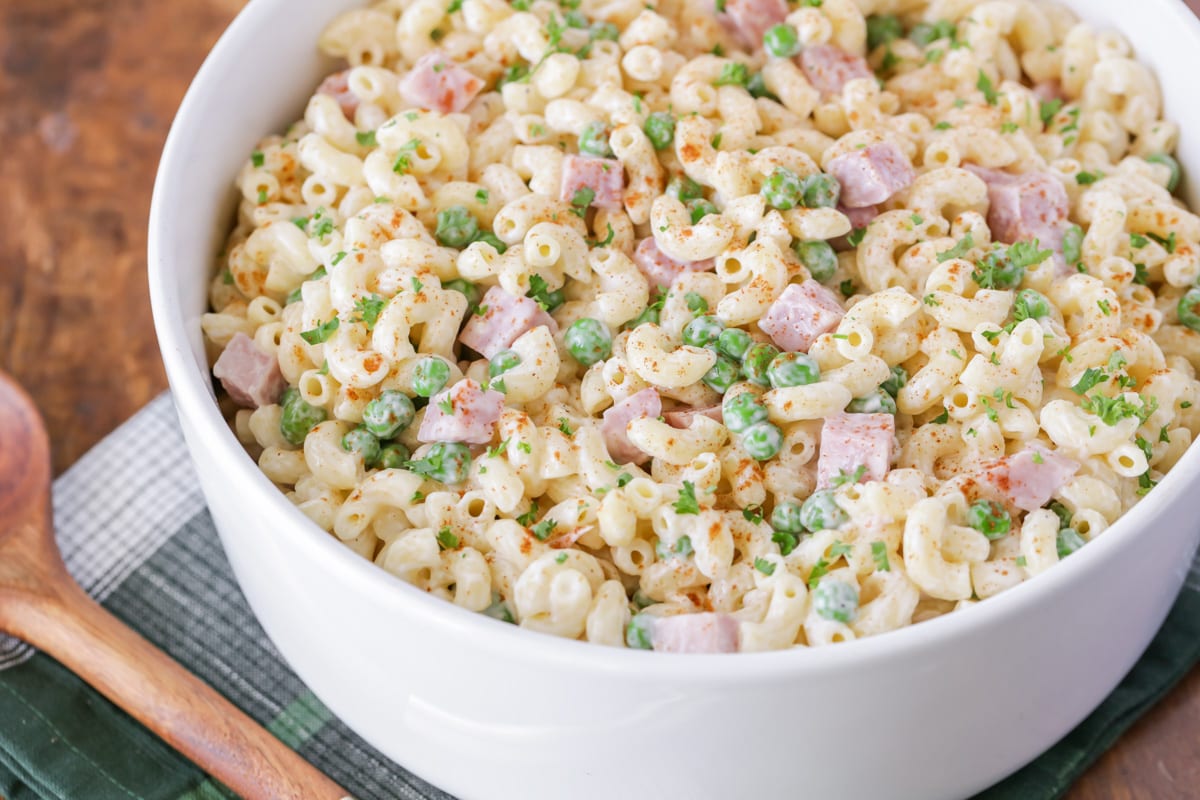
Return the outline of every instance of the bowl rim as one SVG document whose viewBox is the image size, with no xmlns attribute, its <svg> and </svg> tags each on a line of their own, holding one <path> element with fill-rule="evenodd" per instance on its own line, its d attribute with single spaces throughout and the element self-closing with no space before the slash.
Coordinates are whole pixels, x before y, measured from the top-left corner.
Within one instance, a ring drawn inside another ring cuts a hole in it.
<svg viewBox="0 0 1200 800">
<path fill-rule="evenodd" d="M 474 648 L 545 666 L 552 665 L 649 678 L 669 678 L 677 684 L 790 677 L 867 664 L 879 659 L 915 656 L 1028 613 L 1082 581 L 1102 563 L 1134 545 L 1139 530 L 1158 518 L 1200 475 L 1200 449 L 1195 442 L 1155 488 L 1067 562 L 973 606 L 883 634 L 839 643 L 833 647 L 795 647 L 784 650 L 730 654 L 670 654 L 602 646 L 526 630 L 462 608 L 418 589 L 358 555 L 311 521 L 280 492 L 243 449 L 216 404 L 209 375 L 196 367 L 185 313 L 172 302 L 178 279 L 163 257 L 175 220 L 188 217 L 170 212 L 187 208 L 188 198 L 180 182 L 172 185 L 171 176 L 186 167 L 188 143 L 206 123 L 197 110 L 199 96 L 211 92 L 218 64 L 235 59 L 243 41 L 287 4 L 287 0 L 250 0 L 220 37 L 191 82 L 172 123 L 156 173 L 148 225 L 148 279 L 155 330 L 176 408 L 226 470 L 226 480 L 280 521 L 280 534 L 291 537 L 290 546 L 306 558 L 319 559 L 331 581 L 357 587 L 353 591 L 375 596 L 426 625 L 444 629 L 446 636 L 469 636 Z M 1150 0 L 1173 15 L 1200 44 L 1200 20 L 1181 2 Z"/>
</svg>

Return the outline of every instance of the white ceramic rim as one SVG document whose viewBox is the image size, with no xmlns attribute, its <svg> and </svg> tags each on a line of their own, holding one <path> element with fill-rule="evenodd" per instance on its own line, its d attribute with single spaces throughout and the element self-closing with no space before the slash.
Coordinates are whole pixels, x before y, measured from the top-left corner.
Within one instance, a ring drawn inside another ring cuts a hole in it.
<svg viewBox="0 0 1200 800">
<path fill-rule="evenodd" d="M 166 179 L 185 157 L 180 142 L 196 121 L 193 97 L 215 70 L 214 63 L 236 56 L 236 39 L 269 17 L 268 3 L 251 0 L 224 32 L 193 79 L 172 124 L 156 176 L 149 219 L 148 266 L 151 304 L 160 348 L 179 413 L 198 429 L 201 440 L 225 463 L 229 483 L 267 503 L 307 558 L 320 558 L 332 579 L 363 587 L 366 593 L 394 593 L 411 611 L 446 629 L 446 633 L 470 637 L 482 651 L 501 650 L 543 665 L 598 672 L 638 672 L 655 679 L 670 678 L 676 685 L 793 676 L 801 677 L 896 654 L 941 648 L 971 628 L 999 624 L 1012 617 L 1036 612 L 1036 606 L 1073 583 L 1133 537 L 1150 534 L 1137 531 L 1187 490 L 1190 482 L 1200 479 L 1200 446 L 1194 443 L 1158 486 L 1100 536 L 1053 569 L 974 606 L 881 635 L 821 647 L 729 655 L 668 654 L 599 646 L 522 629 L 466 610 L 424 592 L 377 567 L 316 526 L 276 488 L 243 449 L 220 412 L 213 395 L 209 376 L 196 368 L 184 316 L 171 300 L 176 293 L 176 274 L 163 262 L 161 241 L 167 232 L 163 214 L 172 190 Z M 1158 2 L 1163 13 L 1170 13 L 1200 41 L 1200 23 L 1184 2 Z"/>
</svg>

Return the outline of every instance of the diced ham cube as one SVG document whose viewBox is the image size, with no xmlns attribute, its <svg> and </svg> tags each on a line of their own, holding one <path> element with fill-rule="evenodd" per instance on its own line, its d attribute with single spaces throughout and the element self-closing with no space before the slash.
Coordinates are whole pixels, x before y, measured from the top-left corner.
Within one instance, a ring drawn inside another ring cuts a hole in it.
<svg viewBox="0 0 1200 800">
<path fill-rule="evenodd" d="M 632 395 L 604 412 L 601 431 L 611 458 L 618 463 L 645 463 L 650 457 L 631 443 L 628 438 L 627 429 L 630 422 L 636 419 L 647 417 L 657 417 L 662 414 L 661 400 L 656 389 L 647 388 Z"/>
<path fill-rule="evenodd" d="M 1043 244 L 1057 240 L 1060 246 L 1063 226 L 1067 218 L 1069 207 L 1068 196 L 1061 182 L 1050 173 L 1032 172 L 1020 176 L 967 164 L 963 167 L 978 176 L 988 185 L 989 205 L 987 220 L 994 240 L 1009 243 L 1037 239 Z"/>
<path fill-rule="evenodd" d="M 784 22 L 789 10 L 785 0 L 726 0 L 724 4 L 724 13 L 719 15 L 719 19 L 740 39 L 747 49 L 752 51 L 762 47 L 764 33 L 774 25 Z"/>
<path fill-rule="evenodd" d="M 487 444 L 492 441 L 495 424 L 504 409 L 505 395 L 497 391 L 483 391 L 478 383 L 470 379 L 462 379 L 450 388 L 433 396 L 430 400 L 417 434 L 417 440 L 424 443 L 445 442 L 462 442 L 472 444 Z M 448 402 L 452 408 L 452 414 L 444 410 Z"/>
<path fill-rule="evenodd" d="M 895 145 L 889 142 L 878 142 L 831 159 L 825 170 L 836 177 L 841 184 L 841 204 L 849 208 L 861 208 L 873 206 L 885 201 L 897 192 L 909 186 L 915 178 L 915 172 L 908 157 Z"/>
<path fill-rule="evenodd" d="M 653 649 L 658 652 L 681 653 L 733 653 L 739 650 L 739 625 L 736 619 L 729 614 L 706 612 L 702 613 L 689 613 L 657 618 L 654 623 L 651 637 Z"/>
<path fill-rule="evenodd" d="M 440 52 L 432 52 L 420 58 L 399 82 L 399 92 L 404 101 L 410 105 L 443 113 L 460 112 L 471 102 L 484 86 L 485 82 L 466 69 L 455 64 Z"/>
<path fill-rule="evenodd" d="M 695 262 L 681 262 L 669 257 L 659 249 L 653 236 L 649 236 L 639 242 L 633 256 L 633 261 L 652 286 L 669 287 L 678 275 L 686 271 L 704 271 L 712 269 L 714 264 L 712 259 Z"/>
<path fill-rule="evenodd" d="M 325 78 L 318 88 L 316 93 L 330 96 L 337 101 L 343 113 L 348 120 L 353 121 L 360 102 L 359 98 L 349 89 L 348 82 L 349 69 L 332 74 Z"/>
<path fill-rule="evenodd" d="M 817 488 L 829 488 L 838 477 L 850 478 L 863 467 L 858 481 L 882 480 L 889 472 L 895 437 L 895 416 L 887 413 L 843 413 L 825 418 L 822 429 L 818 462 Z"/>
<path fill-rule="evenodd" d="M 1025 450 L 993 462 L 982 469 L 981 481 L 995 488 L 1007 502 L 1019 509 L 1032 511 L 1044 506 L 1059 489 L 1074 476 L 1080 466 L 1077 462 L 1050 450 L 1039 443 L 1035 443 Z"/>
<path fill-rule="evenodd" d="M 536 301 L 526 297 L 514 297 L 498 286 L 492 286 L 485 294 L 478 308 L 483 314 L 472 313 L 467 323 L 459 335 L 459 341 L 490 359 L 498 353 L 509 348 L 519 336 L 541 325 L 547 326 L 552 334 L 557 332 L 557 325 L 553 319 Z"/>
<path fill-rule="evenodd" d="M 804 48 L 799 57 L 800 65 L 810 84 L 822 94 L 827 96 L 839 93 L 848 81 L 860 78 L 874 78 L 874 74 L 865 60 L 861 57 L 850 54 L 835 46 L 823 44 Z"/>
<path fill-rule="evenodd" d="M 854 229 L 866 228 L 879 214 L 879 208 L 875 205 L 870 205 L 854 208 L 847 207 L 839 203 L 837 210 L 846 215 Z"/>
<path fill-rule="evenodd" d="M 781 350 L 806 352 L 818 336 L 836 328 L 844 315 L 844 310 L 834 294 L 820 283 L 810 279 L 800 284 L 790 284 L 772 304 L 758 325 Z"/>
<path fill-rule="evenodd" d="M 276 403 L 288 384 L 280 372 L 277 359 L 274 355 L 263 352 L 251 338 L 240 332 L 234 335 L 213 366 L 213 372 L 229 395 L 239 406 L 255 408 Z"/>
<path fill-rule="evenodd" d="M 621 210 L 624 184 L 623 168 L 620 161 L 613 159 L 580 156 L 571 154 L 564 157 L 563 161 L 560 199 L 577 207 L 591 206 L 611 210 Z"/>
<path fill-rule="evenodd" d="M 698 415 L 707 417 L 717 422 L 723 423 L 723 413 L 720 405 L 701 408 L 686 407 L 668 411 L 663 413 L 664 420 L 673 427 L 680 429 L 685 429 L 689 428 L 694 417 Z"/>
</svg>

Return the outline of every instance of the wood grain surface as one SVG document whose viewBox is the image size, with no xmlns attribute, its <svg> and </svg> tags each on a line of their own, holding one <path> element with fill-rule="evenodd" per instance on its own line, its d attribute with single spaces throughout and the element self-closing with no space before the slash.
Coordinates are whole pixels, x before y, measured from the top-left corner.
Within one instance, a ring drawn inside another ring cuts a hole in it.
<svg viewBox="0 0 1200 800">
<path fill-rule="evenodd" d="M 146 225 L 154 172 L 169 123 L 190 79 L 224 27 L 243 4 L 241 0 L 4 0 L 0 5 L 0 245 L 0 366 L 23 382 L 48 421 L 52 443 L 52 462 L 56 475 L 166 386 L 151 322 L 145 274 Z M 1168 800 L 1200 797 L 1200 669 L 1194 672 L 1124 736 L 1069 793 L 1068 800 Z M 1200 0 L 1187 0 L 1193 10 L 1200 10 Z"/>
</svg>

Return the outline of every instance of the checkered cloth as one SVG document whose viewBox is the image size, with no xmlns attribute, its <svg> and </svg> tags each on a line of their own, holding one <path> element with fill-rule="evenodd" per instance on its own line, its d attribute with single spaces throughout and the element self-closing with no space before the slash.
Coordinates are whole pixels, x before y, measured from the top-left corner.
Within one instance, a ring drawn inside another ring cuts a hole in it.
<svg viewBox="0 0 1200 800">
<path fill-rule="evenodd" d="M 258 625 L 234 581 L 200 493 L 168 396 L 162 395 L 96 447 L 55 482 L 53 499 L 60 546 L 73 576 L 108 609 L 216 689 L 362 800 L 445 800 L 445 794 L 387 760 L 338 721 L 291 672 Z M 0 796 L 12 800 L 51 798 L 67 800 L 204 800 L 232 795 L 52 660 L 11 639 L 0 637 Z M 1165 625 L 1140 662 L 1094 714 L 1038 760 L 983 794 L 976 800 L 1059 798 L 1077 777 L 1200 658 L 1200 570 L 1195 566 Z"/>
</svg>

